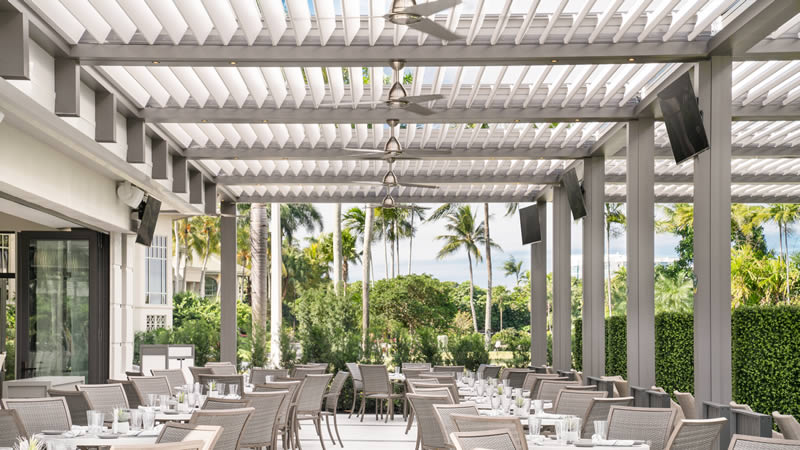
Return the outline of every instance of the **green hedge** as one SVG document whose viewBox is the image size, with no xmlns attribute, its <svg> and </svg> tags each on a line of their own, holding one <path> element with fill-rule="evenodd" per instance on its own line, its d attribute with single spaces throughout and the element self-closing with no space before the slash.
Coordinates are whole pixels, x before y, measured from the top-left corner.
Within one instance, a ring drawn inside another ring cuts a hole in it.
<svg viewBox="0 0 800 450">
<path fill-rule="evenodd" d="M 606 319 L 605 335 L 606 337 L 606 374 L 610 376 L 617 375 L 627 378 L 627 332 L 626 317 L 622 316 L 613 316 Z"/>
<path fill-rule="evenodd" d="M 800 417 L 800 306 L 760 306 L 758 307 L 740 307 L 734 310 L 732 317 L 732 345 L 733 397 L 737 402 L 749 404 L 755 411 L 767 414 L 775 411 Z"/>
<path fill-rule="evenodd" d="M 671 312 L 655 314 L 655 348 L 656 382 L 657 386 L 663 387 L 667 393 L 671 393 L 676 390 L 683 392 L 693 392 L 694 373 L 693 348 L 693 313 L 686 313 Z"/>
</svg>

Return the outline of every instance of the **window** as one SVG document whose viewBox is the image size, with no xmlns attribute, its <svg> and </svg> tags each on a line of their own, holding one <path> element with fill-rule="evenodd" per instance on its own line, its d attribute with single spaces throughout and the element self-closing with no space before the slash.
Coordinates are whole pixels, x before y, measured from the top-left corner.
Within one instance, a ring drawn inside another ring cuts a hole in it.
<svg viewBox="0 0 800 450">
<path fill-rule="evenodd" d="M 154 236 L 151 246 L 146 251 L 145 267 L 147 276 L 145 289 L 146 301 L 149 304 L 158 304 L 162 305 L 167 304 L 167 236 Z"/>
<path fill-rule="evenodd" d="M 218 290 L 218 283 L 215 277 L 206 276 L 205 281 L 204 297 L 216 297 Z"/>
<path fill-rule="evenodd" d="M 166 315 L 146 315 L 146 330 L 151 331 L 157 329 L 166 328 Z"/>
<path fill-rule="evenodd" d="M 0 273 L 7 273 L 11 272 L 10 257 L 10 234 L 0 234 Z"/>
</svg>

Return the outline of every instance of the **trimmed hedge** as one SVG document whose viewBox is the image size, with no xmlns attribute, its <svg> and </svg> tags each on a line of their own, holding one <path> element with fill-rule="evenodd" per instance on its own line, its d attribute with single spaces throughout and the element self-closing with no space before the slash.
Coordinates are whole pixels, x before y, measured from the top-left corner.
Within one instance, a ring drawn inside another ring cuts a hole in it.
<svg viewBox="0 0 800 450">
<path fill-rule="evenodd" d="M 662 387 L 670 394 L 676 390 L 683 392 L 693 392 L 694 370 L 693 313 L 668 312 L 656 314 L 655 319 L 655 349 L 656 385 Z"/>
<path fill-rule="evenodd" d="M 606 337 L 606 374 L 610 376 L 619 375 L 627 379 L 627 328 L 625 316 L 613 316 L 606 319 L 605 335 Z"/>
</svg>

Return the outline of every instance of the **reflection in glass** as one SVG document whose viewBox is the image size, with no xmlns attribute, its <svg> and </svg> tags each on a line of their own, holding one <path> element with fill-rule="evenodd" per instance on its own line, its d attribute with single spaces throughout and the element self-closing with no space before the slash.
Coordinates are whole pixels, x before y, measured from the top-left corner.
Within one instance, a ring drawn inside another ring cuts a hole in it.
<svg viewBox="0 0 800 450">
<path fill-rule="evenodd" d="M 28 376 L 88 375 L 89 279 L 89 240 L 31 240 L 27 250 L 30 256 L 29 281 L 29 348 L 32 373 L 24 374 Z"/>
</svg>

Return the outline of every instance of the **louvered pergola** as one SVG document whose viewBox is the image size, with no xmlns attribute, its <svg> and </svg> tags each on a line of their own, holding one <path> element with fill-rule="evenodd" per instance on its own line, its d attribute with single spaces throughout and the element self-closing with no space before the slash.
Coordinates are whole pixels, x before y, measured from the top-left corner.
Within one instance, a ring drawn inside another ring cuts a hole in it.
<svg viewBox="0 0 800 450">
<path fill-rule="evenodd" d="M 56 59 L 56 114 L 68 115 L 76 109 L 77 78 L 97 91 L 99 142 L 114 134 L 117 114 L 125 115 L 128 162 L 141 163 L 151 157 L 153 178 L 173 176 L 195 204 L 206 196 L 206 213 L 216 213 L 216 193 L 223 199 L 223 265 L 236 259 L 225 243 L 235 242 L 235 202 L 289 202 L 378 203 L 388 191 L 401 203 L 469 202 L 553 202 L 553 241 L 554 365 L 564 370 L 570 366 L 570 215 L 560 175 L 574 167 L 582 176 L 589 215 L 583 220 L 584 288 L 584 371 L 590 375 L 603 375 L 603 202 L 628 202 L 628 374 L 634 385 L 655 385 L 653 334 L 653 208 L 654 202 L 695 202 L 695 391 L 699 400 L 730 401 L 730 242 L 730 202 L 796 202 L 800 191 L 800 0 L 476 0 L 450 8 L 430 18 L 464 39 L 445 41 L 384 19 L 390 0 L 5 0 L 0 3 L 24 17 L 30 38 Z M 681 166 L 674 164 L 656 98 L 659 91 L 687 72 L 692 75 L 712 150 Z M 361 183 L 380 180 L 389 168 L 386 160 L 360 160 L 344 148 L 381 148 L 390 135 L 389 118 L 402 124 L 393 130 L 404 150 L 426 152 L 420 159 L 394 161 L 394 171 L 401 182 L 439 185 L 438 189 L 372 186 Z M 532 245 L 532 352 L 535 365 L 543 363 L 546 327 L 545 244 Z M 409 95 L 441 94 L 444 98 L 424 104 L 434 112 L 425 116 L 381 104 L 390 89 L 392 60 L 405 61 L 401 76 Z M 235 316 L 235 277 L 223 276 L 223 358 L 235 357 Z"/>
</svg>

